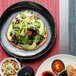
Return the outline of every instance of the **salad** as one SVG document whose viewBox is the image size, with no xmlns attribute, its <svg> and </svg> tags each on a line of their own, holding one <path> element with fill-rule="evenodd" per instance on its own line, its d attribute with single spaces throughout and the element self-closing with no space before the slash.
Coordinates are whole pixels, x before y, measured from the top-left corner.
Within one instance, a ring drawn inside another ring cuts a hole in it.
<svg viewBox="0 0 76 76">
<path fill-rule="evenodd" d="M 29 51 L 34 50 L 38 48 L 43 45 L 46 41 L 48 36 L 48 33 L 46 28 L 43 22 L 38 15 L 33 12 L 29 10 L 27 10 L 23 12 L 18 14 L 16 17 L 17 18 L 14 18 L 9 26 L 9 27 L 6 34 L 7 39 L 13 44 L 11 45 L 13 45 L 18 48 L 23 49 L 28 51 L 29 49 Z"/>
</svg>

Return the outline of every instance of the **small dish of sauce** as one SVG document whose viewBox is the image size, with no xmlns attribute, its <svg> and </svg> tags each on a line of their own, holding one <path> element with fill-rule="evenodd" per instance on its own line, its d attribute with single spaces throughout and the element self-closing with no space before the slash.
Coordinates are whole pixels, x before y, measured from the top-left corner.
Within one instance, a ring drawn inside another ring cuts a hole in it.
<svg viewBox="0 0 76 76">
<path fill-rule="evenodd" d="M 56 76 L 53 72 L 49 71 L 44 71 L 41 76 Z"/>
<path fill-rule="evenodd" d="M 29 66 L 25 66 L 27 67 L 23 67 L 22 69 L 20 69 L 17 76 L 35 76 L 33 68 Z"/>
<path fill-rule="evenodd" d="M 64 63 L 60 60 L 54 60 L 51 66 L 52 66 L 52 68 L 53 72 L 58 73 L 59 73 L 65 69 Z"/>
<path fill-rule="evenodd" d="M 66 70 L 62 71 L 59 75 L 60 76 L 68 76 L 67 73 L 67 71 Z"/>
</svg>

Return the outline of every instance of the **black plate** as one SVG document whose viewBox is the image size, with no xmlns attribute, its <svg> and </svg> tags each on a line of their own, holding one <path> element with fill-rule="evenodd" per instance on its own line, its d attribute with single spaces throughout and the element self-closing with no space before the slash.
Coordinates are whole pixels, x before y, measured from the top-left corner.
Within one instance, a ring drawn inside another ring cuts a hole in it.
<svg viewBox="0 0 76 76">
<path fill-rule="evenodd" d="M 33 59 L 38 57 L 42 55 L 49 50 L 52 46 L 52 45 L 54 42 L 56 35 L 55 23 L 53 18 L 51 14 L 50 14 L 48 10 L 41 5 L 37 3 L 29 1 L 23 1 L 18 3 L 17 3 L 11 6 L 2 14 L 0 22 L 0 26 L 1 32 L 0 30 L 1 43 L 6 52 L 7 52 L 11 55 L 15 57 L 21 58 L 24 59 Z M 37 13 L 45 24 L 45 26 L 47 29 L 48 33 L 48 37 L 46 43 L 38 49 L 33 51 L 26 51 L 19 49 L 15 47 L 7 40 L 6 35 L 7 30 L 11 22 L 16 16 L 17 14 L 25 10 L 29 10 L 34 12 Z"/>
</svg>

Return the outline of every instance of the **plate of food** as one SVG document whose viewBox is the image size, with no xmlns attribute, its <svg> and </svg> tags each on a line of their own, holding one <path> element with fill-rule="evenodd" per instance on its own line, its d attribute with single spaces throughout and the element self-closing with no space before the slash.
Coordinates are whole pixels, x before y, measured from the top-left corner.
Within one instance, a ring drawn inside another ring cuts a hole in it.
<svg viewBox="0 0 76 76">
<path fill-rule="evenodd" d="M 10 57 L 8 57 L 4 59 L 0 62 L 0 76 L 35 76 L 33 68 L 29 66 L 23 66 L 21 65 L 21 61 L 19 59 Z"/>
<path fill-rule="evenodd" d="M 5 59 L 1 61 L 0 66 L 0 72 L 1 76 L 17 76 L 18 71 L 21 69 L 21 66 L 18 60 L 14 58 L 8 57 L 10 58 L 5 58 Z"/>
<path fill-rule="evenodd" d="M 38 57 L 42 55 L 48 51 L 52 46 L 55 40 L 56 36 L 56 29 L 54 19 L 53 17 L 47 9 L 41 5 L 37 3 L 29 1 L 21 1 L 23 2 L 19 2 L 15 4 L 14 4 L 7 9 L 6 10 L 3 14 L 2 13 L 0 24 L 2 25 L 0 26 L 1 32 L 0 30 L 1 43 L 6 52 L 7 52 L 11 55 L 22 59 L 33 59 Z"/>
<path fill-rule="evenodd" d="M 76 76 L 76 57 L 71 55 L 65 54 L 58 54 L 60 55 L 56 55 L 52 57 L 51 57 L 42 63 L 38 70 L 37 69 L 36 76 Z"/>
</svg>

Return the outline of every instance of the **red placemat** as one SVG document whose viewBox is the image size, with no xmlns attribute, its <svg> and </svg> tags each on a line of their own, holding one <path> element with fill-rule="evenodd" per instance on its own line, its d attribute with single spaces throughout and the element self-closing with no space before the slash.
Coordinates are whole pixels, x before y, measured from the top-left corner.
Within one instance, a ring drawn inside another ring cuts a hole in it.
<svg viewBox="0 0 76 76">
<path fill-rule="evenodd" d="M 53 16 L 56 24 L 56 40 L 53 46 L 47 53 L 40 57 L 36 59 L 28 61 L 24 61 L 22 64 L 24 65 L 22 66 L 31 66 L 34 70 L 36 74 L 36 72 L 41 63 L 47 59 L 48 58 L 54 55 L 59 54 L 60 47 L 59 40 L 59 0 L 32 0 L 39 3 L 48 9 Z M 15 3 L 20 1 L 22 0 L 0 0 L 0 15 L 4 12 L 6 8 Z M 0 44 L 0 61 L 1 61 L 5 58 L 11 56 L 7 54 L 4 50 Z M 12 49 L 11 48 L 11 50 L 12 50 Z"/>
</svg>

